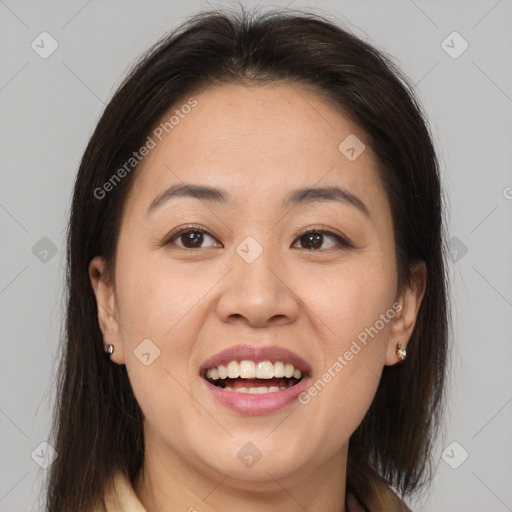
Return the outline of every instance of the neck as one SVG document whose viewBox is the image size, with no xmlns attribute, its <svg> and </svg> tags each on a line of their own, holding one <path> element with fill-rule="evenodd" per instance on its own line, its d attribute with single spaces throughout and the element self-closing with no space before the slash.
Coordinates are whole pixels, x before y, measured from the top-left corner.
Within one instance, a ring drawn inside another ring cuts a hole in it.
<svg viewBox="0 0 512 512">
<path fill-rule="evenodd" d="M 345 505 L 346 450 L 324 461 L 316 467 L 297 470 L 294 474 L 276 478 L 272 474 L 272 470 L 264 471 L 267 476 L 256 480 L 234 479 L 232 472 L 221 474 L 181 459 L 177 455 L 162 450 L 154 451 L 146 447 L 144 465 L 135 483 L 135 492 L 146 510 L 154 512 L 217 512 L 227 510 L 244 510 L 244 512 L 297 512 L 307 510 L 308 512 L 333 511 L 347 512 Z"/>
</svg>

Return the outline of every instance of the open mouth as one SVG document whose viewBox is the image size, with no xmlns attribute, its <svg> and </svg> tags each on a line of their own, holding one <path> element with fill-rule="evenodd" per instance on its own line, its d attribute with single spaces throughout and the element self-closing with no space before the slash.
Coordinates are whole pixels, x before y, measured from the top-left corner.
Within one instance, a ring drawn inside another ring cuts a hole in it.
<svg viewBox="0 0 512 512">
<path fill-rule="evenodd" d="M 296 368 L 291 363 L 287 363 L 280 361 L 273 362 L 268 360 L 262 361 L 257 361 L 244 360 L 240 361 L 231 361 L 226 365 L 220 365 L 206 369 L 202 373 L 202 377 L 206 379 L 210 384 L 228 391 L 251 394 L 270 393 L 282 391 L 286 390 L 298 384 L 307 374 Z"/>
</svg>

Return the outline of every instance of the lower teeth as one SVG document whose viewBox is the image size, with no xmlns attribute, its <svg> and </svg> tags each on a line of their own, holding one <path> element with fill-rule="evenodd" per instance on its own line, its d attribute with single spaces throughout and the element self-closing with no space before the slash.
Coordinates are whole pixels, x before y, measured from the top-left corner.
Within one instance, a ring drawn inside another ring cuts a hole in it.
<svg viewBox="0 0 512 512">
<path fill-rule="evenodd" d="M 286 390 L 300 382 L 301 379 L 289 378 L 291 379 L 278 379 L 278 382 L 269 382 L 270 386 L 264 386 L 253 383 L 251 387 L 239 386 L 236 387 L 230 384 L 232 384 L 233 379 L 225 379 L 213 381 L 209 379 L 207 379 L 209 383 L 228 391 L 249 394 L 260 394 L 277 392 Z"/>
<path fill-rule="evenodd" d="M 278 386 L 266 387 L 255 387 L 251 388 L 241 387 L 236 389 L 230 386 L 225 386 L 223 389 L 240 393 L 252 394 L 256 394 L 269 393 L 281 391 L 288 389 L 286 386 L 276 387 Z"/>
</svg>

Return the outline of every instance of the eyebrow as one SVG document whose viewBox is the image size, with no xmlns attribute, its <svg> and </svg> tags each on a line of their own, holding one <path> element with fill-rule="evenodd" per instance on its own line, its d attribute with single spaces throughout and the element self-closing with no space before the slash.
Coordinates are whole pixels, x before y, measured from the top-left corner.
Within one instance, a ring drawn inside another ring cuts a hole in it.
<svg viewBox="0 0 512 512">
<path fill-rule="evenodd" d="M 361 199 L 347 190 L 336 186 L 329 186 L 327 187 L 305 187 L 293 190 L 285 197 L 282 203 L 282 207 L 286 209 L 297 205 L 318 202 L 327 202 L 331 201 L 338 202 L 355 207 L 366 216 L 371 217 L 368 209 Z M 177 198 L 188 197 L 219 204 L 233 204 L 233 197 L 226 191 L 222 189 L 206 185 L 194 184 L 182 184 L 180 185 L 173 185 L 154 198 L 146 211 L 146 215 L 150 214 L 161 206 L 169 201 Z"/>
</svg>

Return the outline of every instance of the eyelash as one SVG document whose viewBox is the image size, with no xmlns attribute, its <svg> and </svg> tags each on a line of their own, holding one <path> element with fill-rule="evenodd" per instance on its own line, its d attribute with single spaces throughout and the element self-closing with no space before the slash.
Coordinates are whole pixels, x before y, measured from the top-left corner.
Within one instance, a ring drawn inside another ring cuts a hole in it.
<svg viewBox="0 0 512 512">
<path fill-rule="evenodd" d="M 342 236 L 329 230 L 319 229 L 312 227 L 297 235 L 296 240 L 313 233 L 331 236 L 336 239 L 337 243 L 343 249 L 353 248 L 354 246 L 346 239 Z M 186 233 L 199 232 L 203 233 L 216 240 L 217 239 L 201 226 L 195 225 L 189 225 L 172 232 L 161 245 L 166 246 L 173 244 L 173 240 Z M 178 246 L 181 249 L 190 251 L 199 250 L 197 249 L 187 248 Z M 319 252 L 319 249 L 307 249 L 303 249 L 312 252 Z M 334 248 L 324 249 L 325 250 L 329 250 Z"/>
</svg>

